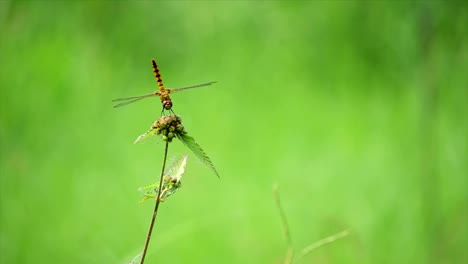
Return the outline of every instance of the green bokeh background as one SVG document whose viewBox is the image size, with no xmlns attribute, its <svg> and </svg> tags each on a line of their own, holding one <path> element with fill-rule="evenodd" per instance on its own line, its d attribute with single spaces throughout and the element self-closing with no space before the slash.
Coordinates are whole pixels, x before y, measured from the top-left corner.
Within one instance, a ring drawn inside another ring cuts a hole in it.
<svg viewBox="0 0 468 264">
<path fill-rule="evenodd" d="M 189 132 L 202 146 L 214 162 L 221 176 L 220 181 L 190 153 L 182 190 L 162 204 L 147 257 L 147 263 L 280 263 L 286 252 L 281 220 L 272 195 L 272 184 L 278 183 L 296 250 L 349 227 L 352 235 L 310 253 L 301 263 L 468 263 L 468 8 L 464 3 L 425 2 L 218 1 L 116 2 L 2 1 L 0 5 L 0 147 L 0 263 L 127 263 L 142 250 L 153 206 L 153 202 L 139 203 L 138 187 L 155 182 L 159 174 L 164 146 L 157 137 L 137 146 L 131 143 L 158 118 L 161 107 L 157 98 L 147 99 L 125 108 L 113 109 L 111 100 L 120 97 L 145 94 L 157 89 L 149 60 L 157 59 L 166 87 L 178 87 L 216 80 L 217 85 L 173 95 L 174 110 L 181 115 Z M 178 141 L 170 145 L 169 157 L 173 159 L 189 151 Z"/>
</svg>

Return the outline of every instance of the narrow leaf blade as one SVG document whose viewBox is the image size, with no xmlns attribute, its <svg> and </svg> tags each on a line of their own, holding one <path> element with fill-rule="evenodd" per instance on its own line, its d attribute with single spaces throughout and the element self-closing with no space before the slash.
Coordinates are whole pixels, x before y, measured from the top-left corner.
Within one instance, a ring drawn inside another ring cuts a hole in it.
<svg viewBox="0 0 468 264">
<path fill-rule="evenodd" d="M 220 177 L 215 167 L 208 156 L 207 155 L 201 147 L 195 140 L 193 137 L 189 136 L 186 134 L 176 134 L 180 141 L 181 140 L 183 144 L 187 146 L 201 161 L 213 171 L 218 178 L 220 178 Z"/>
<path fill-rule="evenodd" d="M 150 130 L 141 135 L 135 140 L 134 144 L 136 144 L 142 141 L 155 134 L 156 132 L 155 128 Z"/>
</svg>

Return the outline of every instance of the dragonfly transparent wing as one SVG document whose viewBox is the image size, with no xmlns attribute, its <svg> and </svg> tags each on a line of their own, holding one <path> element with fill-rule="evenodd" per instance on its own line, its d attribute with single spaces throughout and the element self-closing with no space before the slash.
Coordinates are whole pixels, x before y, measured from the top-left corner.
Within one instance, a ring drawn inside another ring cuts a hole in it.
<svg viewBox="0 0 468 264">
<path fill-rule="evenodd" d="M 196 88 L 200 87 L 209 86 L 217 82 L 218 81 L 214 81 L 206 83 L 190 86 L 178 88 L 168 88 L 171 92 L 172 93 L 181 91 L 189 89 Z"/>
<path fill-rule="evenodd" d="M 120 102 L 113 107 L 115 108 L 120 107 L 133 103 L 145 98 L 155 96 L 158 94 L 152 93 L 150 94 L 140 96 L 128 97 L 124 98 L 120 98 L 112 100 L 112 102 Z"/>
</svg>

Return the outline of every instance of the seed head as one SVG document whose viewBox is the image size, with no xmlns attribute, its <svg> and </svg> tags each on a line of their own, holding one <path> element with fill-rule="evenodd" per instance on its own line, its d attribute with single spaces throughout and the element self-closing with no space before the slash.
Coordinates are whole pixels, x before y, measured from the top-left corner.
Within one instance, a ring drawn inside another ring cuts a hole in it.
<svg viewBox="0 0 468 264">
<path fill-rule="evenodd" d="M 171 142 L 173 138 L 174 138 L 178 135 L 186 134 L 187 133 L 182 123 L 181 124 L 181 119 L 180 117 L 173 114 L 170 114 L 172 115 L 163 116 L 154 122 L 151 128 L 151 129 L 155 130 L 157 135 L 161 135 L 163 140 L 166 141 Z"/>
</svg>

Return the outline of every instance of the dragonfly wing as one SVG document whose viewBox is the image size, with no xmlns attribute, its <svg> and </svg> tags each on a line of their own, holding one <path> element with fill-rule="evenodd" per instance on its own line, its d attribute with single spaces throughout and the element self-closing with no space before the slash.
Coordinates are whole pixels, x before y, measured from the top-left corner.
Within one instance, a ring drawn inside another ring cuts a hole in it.
<svg viewBox="0 0 468 264">
<path fill-rule="evenodd" d="M 190 86 L 178 88 L 170 88 L 171 93 L 177 92 L 189 89 L 196 88 L 200 87 L 209 86 L 217 82 L 218 81 L 214 81 L 206 83 Z"/>
<path fill-rule="evenodd" d="M 150 97 L 157 95 L 158 94 L 152 93 L 150 94 L 145 95 L 141 96 L 129 97 L 124 98 L 120 98 L 112 100 L 112 102 L 121 102 L 114 106 L 114 108 L 115 108 L 124 106 L 140 100 L 145 98 Z"/>
</svg>

